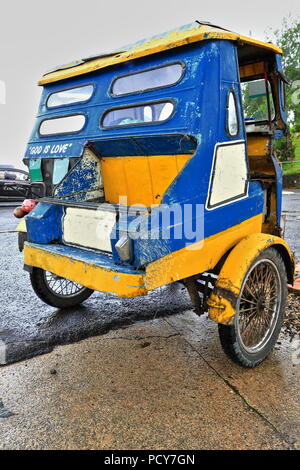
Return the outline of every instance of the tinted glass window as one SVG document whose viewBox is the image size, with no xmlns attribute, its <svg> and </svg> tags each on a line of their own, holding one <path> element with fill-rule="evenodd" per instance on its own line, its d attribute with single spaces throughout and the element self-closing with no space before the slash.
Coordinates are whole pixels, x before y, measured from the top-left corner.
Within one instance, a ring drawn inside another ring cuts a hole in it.
<svg viewBox="0 0 300 470">
<path fill-rule="evenodd" d="M 107 112 L 102 119 L 101 123 L 103 127 L 116 127 L 121 126 L 134 125 L 164 121 L 170 117 L 174 109 L 174 104 L 170 101 L 164 101 L 166 102 L 150 103 L 123 108 L 115 108 Z"/>
<path fill-rule="evenodd" d="M 85 115 L 73 115 L 69 116 L 61 117 L 49 119 L 42 121 L 39 130 L 40 135 L 44 136 L 49 135 L 69 133 L 76 132 L 80 131 L 84 126 L 85 122 Z"/>
<path fill-rule="evenodd" d="M 228 99 L 227 116 L 227 126 L 228 132 L 230 136 L 236 136 L 238 133 L 238 119 L 236 105 L 234 93 L 230 90 Z"/>
<path fill-rule="evenodd" d="M 118 96 L 135 93 L 140 93 L 149 90 L 169 86 L 178 82 L 182 75 L 184 70 L 182 64 L 178 63 L 173 64 L 150 70 L 147 70 L 137 73 L 119 77 L 113 82 L 111 91 L 113 95 Z"/>
<path fill-rule="evenodd" d="M 51 108 L 52 107 L 67 105 L 74 103 L 82 102 L 86 101 L 91 98 L 94 89 L 93 85 L 85 85 L 87 86 L 78 87 L 70 89 L 64 90 L 51 94 L 48 98 L 47 103 L 47 107 Z"/>
</svg>

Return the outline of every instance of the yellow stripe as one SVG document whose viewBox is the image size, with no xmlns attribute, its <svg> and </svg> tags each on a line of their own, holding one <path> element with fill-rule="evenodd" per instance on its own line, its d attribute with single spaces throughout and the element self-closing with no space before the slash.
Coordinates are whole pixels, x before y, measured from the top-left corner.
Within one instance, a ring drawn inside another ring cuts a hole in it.
<svg viewBox="0 0 300 470">
<path fill-rule="evenodd" d="M 160 204 L 164 194 L 188 160 L 192 157 L 189 153 L 188 155 L 168 155 L 146 156 L 122 157 L 102 157 L 101 164 L 104 184 L 105 200 L 111 203 L 119 203 L 119 196 L 127 196 L 127 201 L 128 205 L 138 204 L 149 207 L 153 204 Z"/>
<path fill-rule="evenodd" d="M 282 50 L 270 43 L 266 43 L 261 41 L 221 29 L 206 25 L 202 26 L 183 31 L 175 31 L 170 33 L 164 37 L 146 42 L 139 46 L 135 46 L 131 50 L 114 54 L 110 56 L 92 60 L 80 65 L 62 70 L 57 71 L 47 74 L 39 81 L 39 85 L 43 85 L 70 78 L 76 76 L 96 71 L 106 67 L 122 63 L 145 56 L 192 43 L 205 40 L 213 40 L 211 39 L 238 41 L 266 49 L 282 55 Z"/>
<path fill-rule="evenodd" d="M 213 268 L 225 253 L 242 239 L 248 235 L 261 232 L 262 226 L 262 214 L 258 215 L 215 235 L 209 237 L 202 241 L 172 253 L 149 264 L 146 268 L 146 287 L 148 291 L 156 288 L 193 275 L 201 273 Z"/>
<path fill-rule="evenodd" d="M 76 260 L 60 254 L 54 253 L 35 247 L 29 246 L 25 244 L 24 249 L 24 264 L 40 268 L 71 280 L 91 289 L 105 292 L 117 295 L 121 297 L 131 297 L 145 295 L 147 292 L 144 286 L 144 278 L 142 274 L 132 274 L 110 271 L 106 268 Z"/>
<path fill-rule="evenodd" d="M 110 271 L 106 268 L 86 263 L 38 248 L 33 247 L 25 244 L 24 253 L 24 261 L 26 265 L 38 267 L 66 278 L 92 289 L 115 294 L 121 297 L 129 297 L 145 295 L 148 291 L 193 275 L 201 273 L 213 268 L 224 254 L 241 240 L 248 235 L 261 232 L 262 222 L 262 213 L 238 225 L 210 237 L 187 248 L 184 248 L 151 263 L 146 268 L 146 274 L 132 274 Z"/>
<path fill-rule="evenodd" d="M 212 293 L 208 302 L 210 307 L 209 312 L 209 317 L 214 321 L 218 323 L 230 324 L 235 314 L 235 305 L 230 300 L 239 296 L 242 285 L 248 270 L 257 257 L 267 248 L 276 245 L 280 245 L 286 252 L 291 267 L 293 272 L 294 266 L 294 262 L 293 255 L 286 242 L 279 237 L 260 233 L 262 234 L 254 234 L 242 240 L 231 252 L 222 268 L 216 284 L 216 290 Z M 227 291 L 227 298 L 223 293 Z M 233 295 L 228 296 L 228 292 Z"/>
</svg>

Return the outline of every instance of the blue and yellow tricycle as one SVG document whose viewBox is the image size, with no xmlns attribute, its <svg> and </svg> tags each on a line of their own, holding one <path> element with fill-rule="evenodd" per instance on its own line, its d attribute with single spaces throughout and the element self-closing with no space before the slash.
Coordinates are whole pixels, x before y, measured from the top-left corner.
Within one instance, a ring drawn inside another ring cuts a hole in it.
<svg viewBox="0 0 300 470">
<path fill-rule="evenodd" d="M 288 282 L 293 283 L 294 262 L 292 253 L 284 239 L 281 216 L 282 170 L 272 150 L 272 142 L 286 133 L 285 86 L 287 81 L 282 70 L 282 51 L 271 43 L 265 43 L 204 22 L 197 22 L 109 53 L 82 59 L 49 72 L 38 82 L 43 88 L 37 116 L 24 159 L 29 169 L 31 182 L 40 191 L 20 226 L 20 246 L 24 248 L 25 269 L 29 271 L 33 289 L 43 301 L 57 308 L 68 308 L 81 303 L 96 290 L 123 297 L 140 296 L 173 282 L 182 282 L 188 289 L 196 314 L 206 313 L 219 325 L 220 340 L 224 350 L 232 359 L 246 367 L 254 367 L 267 357 L 277 340 L 284 316 Z"/>
</svg>

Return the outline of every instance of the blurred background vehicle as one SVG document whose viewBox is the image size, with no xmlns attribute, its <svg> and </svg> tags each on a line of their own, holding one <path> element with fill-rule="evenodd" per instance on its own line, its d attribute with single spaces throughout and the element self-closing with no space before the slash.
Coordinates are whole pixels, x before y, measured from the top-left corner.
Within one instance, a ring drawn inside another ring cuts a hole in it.
<svg viewBox="0 0 300 470">
<path fill-rule="evenodd" d="M 29 198 L 34 197 L 34 187 L 31 183 L 28 172 L 24 170 L 18 169 L 11 165 L 0 165 L 0 203 L 7 202 L 17 202 L 22 201 Z"/>
</svg>

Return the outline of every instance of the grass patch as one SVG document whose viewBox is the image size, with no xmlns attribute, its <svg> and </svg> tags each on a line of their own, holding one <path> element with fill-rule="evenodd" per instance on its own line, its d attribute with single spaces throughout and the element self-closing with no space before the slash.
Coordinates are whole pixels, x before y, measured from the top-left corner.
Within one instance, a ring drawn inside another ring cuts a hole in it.
<svg viewBox="0 0 300 470">
<path fill-rule="evenodd" d="M 295 151 L 295 162 L 283 163 L 282 165 L 283 173 L 287 175 L 290 174 L 300 173 L 300 137 L 298 137 L 294 139 Z"/>
</svg>

